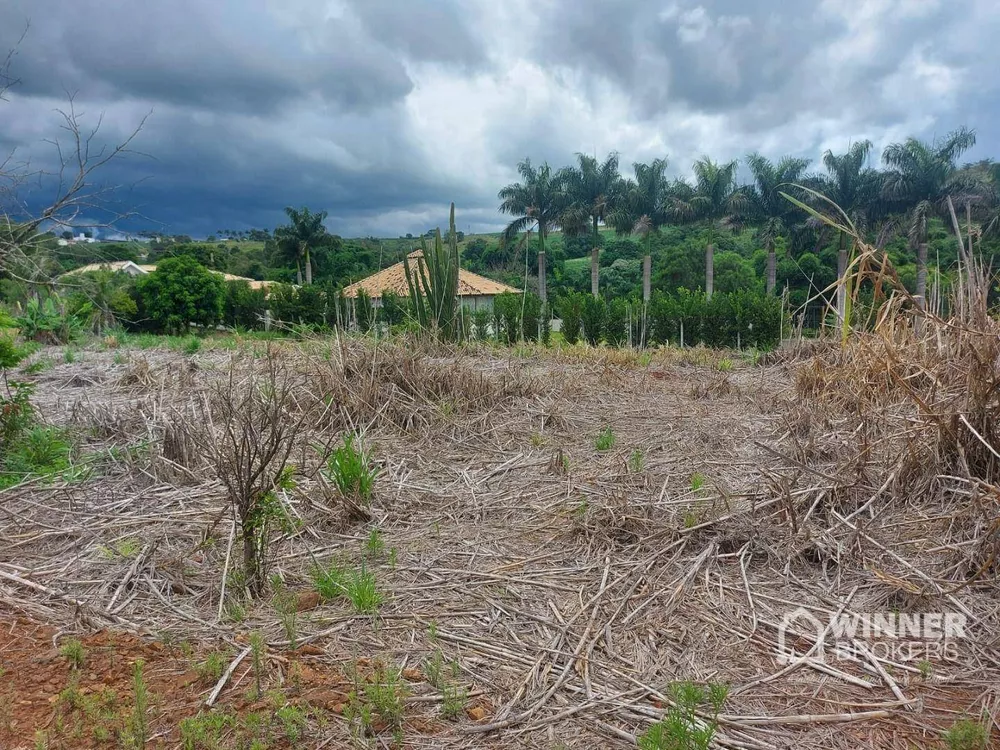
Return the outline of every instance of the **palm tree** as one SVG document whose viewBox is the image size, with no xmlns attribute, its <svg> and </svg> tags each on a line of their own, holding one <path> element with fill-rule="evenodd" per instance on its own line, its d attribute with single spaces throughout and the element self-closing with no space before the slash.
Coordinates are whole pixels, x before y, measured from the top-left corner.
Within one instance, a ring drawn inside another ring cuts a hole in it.
<svg viewBox="0 0 1000 750">
<path fill-rule="evenodd" d="M 591 280 L 592 294 L 596 297 L 599 293 L 599 248 L 600 242 L 599 225 L 606 222 L 607 216 L 619 199 L 624 182 L 619 173 L 619 155 L 613 151 L 603 162 L 598 162 L 596 158 L 582 153 L 577 154 L 578 166 L 565 168 L 562 177 L 570 203 L 561 221 L 565 233 L 571 236 L 578 236 L 589 230 L 592 234 L 593 242 L 591 252 Z"/>
<path fill-rule="evenodd" d="M 866 227 L 876 209 L 882 189 L 882 175 L 876 170 L 865 166 L 873 145 L 868 139 L 852 144 L 844 154 L 836 155 L 829 150 L 823 155 L 823 163 L 828 174 L 819 184 L 819 190 L 842 209 L 856 227 Z M 845 233 L 839 232 L 837 279 L 843 280 L 847 267 L 847 249 Z M 837 313 L 841 321 L 845 320 L 847 287 L 842 283 L 838 286 Z"/>
<path fill-rule="evenodd" d="M 706 297 L 711 298 L 714 284 L 714 236 L 719 227 L 732 225 L 738 212 L 746 205 L 745 195 L 736 188 L 736 174 L 738 161 L 734 160 L 724 164 L 715 163 L 708 156 L 694 162 L 695 182 L 693 193 L 685 202 L 688 207 L 686 212 L 690 218 L 704 219 L 709 221 L 709 241 L 706 247 L 706 276 L 705 291 Z"/>
<path fill-rule="evenodd" d="M 643 274 L 643 301 L 648 304 L 650 297 L 650 284 L 651 264 L 650 239 L 681 212 L 675 195 L 676 183 L 671 183 L 665 175 L 669 160 L 663 158 L 653 160 L 650 164 L 634 163 L 634 179 L 625 181 L 620 194 L 620 199 L 608 219 L 620 234 L 635 233 L 642 237 L 644 253 Z"/>
<path fill-rule="evenodd" d="M 562 174 L 554 173 L 546 162 L 539 167 L 532 166 L 529 158 L 518 164 L 518 172 L 524 182 L 510 184 L 500 190 L 498 196 L 501 201 L 499 212 L 514 217 L 502 233 L 501 244 L 505 247 L 520 234 L 538 228 L 538 265 L 539 295 L 544 306 L 546 302 L 546 273 L 545 240 L 549 232 L 557 226 L 564 214 L 567 202 Z"/>
<path fill-rule="evenodd" d="M 776 165 L 758 153 L 748 154 L 746 161 L 754 181 L 745 191 L 747 205 L 746 212 L 749 219 L 759 227 L 758 233 L 767 251 L 766 291 L 773 294 L 776 284 L 776 263 L 775 240 L 786 231 L 788 221 L 795 207 L 779 193 L 783 189 L 787 189 L 787 184 L 798 182 L 802 178 L 810 160 L 785 156 Z"/>
<path fill-rule="evenodd" d="M 928 219 L 934 216 L 944 217 L 950 214 L 960 248 L 959 257 L 964 259 L 965 251 L 954 214 L 953 202 L 956 198 L 972 201 L 982 187 L 968 174 L 960 174 L 957 167 L 957 159 L 976 143 L 975 132 L 963 127 L 932 143 L 926 143 L 911 137 L 902 143 L 891 144 L 883 151 L 883 161 L 888 168 L 883 187 L 883 196 L 905 210 L 910 244 L 917 249 L 917 267 L 916 296 L 919 306 L 924 307 L 926 298 Z"/>
<path fill-rule="evenodd" d="M 297 210 L 291 207 L 286 207 L 285 212 L 290 221 L 289 225 L 276 228 L 275 233 L 279 247 L 286 256 L 295 258 L 297 273 L 297 282 L 302 285 L 302 266 L 305 265 L 305 284 L 312 284 L 311 251 L 324 245 L 331 238 L 323 223 L 327 216 L 326 211 L 314 213 L 307 207 Z"/>
</svg>

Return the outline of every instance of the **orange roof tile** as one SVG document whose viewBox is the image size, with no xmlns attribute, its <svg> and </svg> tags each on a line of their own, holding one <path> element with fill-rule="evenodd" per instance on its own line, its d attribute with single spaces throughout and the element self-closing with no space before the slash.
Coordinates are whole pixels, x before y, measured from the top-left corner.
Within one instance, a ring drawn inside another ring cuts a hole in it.
<svg viewBox="0 0 1000 750">
<path fill-rule="evenodd" d="M 409 290 L 406 280 L 404 263 L 400 262 L 345 288 L 344 295 L 348 297 L 356 297 L 359 291 L 363 290 L 372 298 L 381 298 L 383 292 L 388 291 L 402 297 L 409 297 Z M 506 292 L 520 293 L 520 290 L 460 268 L 459 275 L 458 296 L 492 296 Z M 422 251 L 418 250 L 410 253 L 407 257 L 411 259 L 422 259 Z M 416 264 L 411 262 L 411 271 L 416 271 Z"/>
</svg>

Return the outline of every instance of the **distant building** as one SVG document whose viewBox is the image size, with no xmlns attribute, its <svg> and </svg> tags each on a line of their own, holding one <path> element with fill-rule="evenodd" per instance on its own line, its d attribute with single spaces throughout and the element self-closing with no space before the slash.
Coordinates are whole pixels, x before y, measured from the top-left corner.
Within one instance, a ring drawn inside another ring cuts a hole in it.
<svg viewBox="0 0 1000 750">
<path fill-rule="evenodd" d="M 381 306 L 381 298 L 384 292 L 390 292 L 402 297 L 409 297 L 409 290 L 406 280 L 404 263 L 400 262 L 345 288 L 343 292 L 346 297 L 355 299 L 360 291 L 364 290 L 377 306 Z M 463 305 L 475 309 L 492 307 L 493 297 L 504 292 L 520 293 L 520 290 L 460 268 L 459 274 L 458 295 Z M 421 249 L 408 254 L 412 273 L 416 271 L 418 259 L 422 259 L 423 255 Z"/>
<path fill-rule="evenodd" d="M 90 264 L 62 274 L 64 277 L 102 270 L 107 270 L 125 273 L 134 277 L 148 274 L 156 270 L 156 265 L 142 265 L 129 261 L 116 261 L 112 262 Z M 223 276 L 226 281 L 247 281 L 252 289 L 259 289 L 266 288 L 275 282 L 257 280 L 225 273 L 209 269 L 214 273 Z"/>
</svg>

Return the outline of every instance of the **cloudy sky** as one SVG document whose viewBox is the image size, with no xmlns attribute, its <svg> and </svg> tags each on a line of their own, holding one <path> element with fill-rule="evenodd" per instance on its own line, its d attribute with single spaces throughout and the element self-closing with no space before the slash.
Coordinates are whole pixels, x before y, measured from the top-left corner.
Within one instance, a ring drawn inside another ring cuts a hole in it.
<svg viewBox="0 0 1000 750">
<path fill-rule="evenodd" d="M 58 136 L 57 109 L 70 91 L 91 120 L 104 113 L 103 136 L 119 137 L 152 112 L 136 146 L 143 152 L 105 173 L 108 180 L 132 187 L 126 198 L 166 231 L 204 236 L 220 228 L 274 227 L 287 204 L 329 211 L 328 229 L 344 236 L 416 234 L 445 220 L 448 201 L 456 201 L 460 228 L 484 231 L 499 228 L 495 192 L 515 177 L 516 162 L 525 157 L 561 166 L 578 153 L 621 152 L 623 165 L 667 154 L 674 174 L 684 175 L 702 153 L 727 160 L 757 150 L 771 156 L 794 154 L 817 160 L 825 149 L 842 150 L 853 140 L 869 138 L 880 146 L 911 134 L 932 139 L 964 123 L 977 129 L 980 143 L 969 158 L 1000 154 L 998 79 L 1000 64 L 1000 5 L 991 0 L 606 0 L 0 0 L 0 50 L 8 50 L 31 22 L 13 65 L 20 84 L 0 106 L 0 149 L 16 147 L 40 166 L 53 154 L 44 141 Z"/>
</svg>

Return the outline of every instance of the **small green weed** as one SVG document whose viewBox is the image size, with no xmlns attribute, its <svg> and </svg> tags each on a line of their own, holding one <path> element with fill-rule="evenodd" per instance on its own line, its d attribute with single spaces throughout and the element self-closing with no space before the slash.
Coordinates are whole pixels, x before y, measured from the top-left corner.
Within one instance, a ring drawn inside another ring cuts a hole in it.
<svg viewBox="0 0 1000 750">
<path fill-rule="evenodd" d="M 367 570 L 363 563 L 361 568 L 353 570 L 346 582 L 346 596 L 350 600 L 355 611 L 359 613 L 371 613 L 376 612 L 383 602 L 383 595 L 378 589 L 374 573 Z"/>
<path fill-rule="evenodd" d="M 645 464 L 645 458 L 643 453 L 640 449 L 636 448 L 631 453 L 628 460 L 628 468 L 630 472 L 638 474 L 644 470 Z"/>
<path fill-rule="evenodd" d="M 25 374 L 31 375 L 38 374 L 52 368 L 54 364 L 50 358 L 42 357 L 23 367 L 22 370 Z"/>
<path fill-rule="evenodd" d="M 671 688 L 671 695 L 675 703 L 660 722 L 653 725 L 639 738 L 637 743 L 640 750 L 709 750 L 718 727 L 718 717 L 728 695 L 728 688 L 723 685 L 709 683 L 707 690 L 690 682 L 675 683 Z M 710 713 L 710 718 L 701 718 L 696 715 L 700 711 Z"/>
<path fill-rule="evenodd" d="M 355 444 L 357 436 L 349 435 L 344 438 L 344 445 L 335 449 L 328 462 L 326 472 L 328 477 L 337 487 L 344 496 L 366 505 L 370 503 L 378 471 L 372 464 L 369 454 Z"/>
<path fill-rule="evenodd" d="M 440 711 L 442 718 L 454 721 L 461 717 L 468 701 L 468 690 L 460 685 L 447 684 L 441 689 L 442 697 L 442 701 Z"/>
<path fill-rule="evenodd" d="M 307 724 L 307 716 L 304 710 L 294 705 L 289 704 L 283 706 L 276 711 L 276 716 L 281 722 L 285 737 L 290 743 L 296 743 L 301 739 Z"/>
<path fill-rule="evenodd" d="M 536 448 L 544 446 L 547 442 L 545 437 L 540 433 L 533 433 L 530 439 L 531 445 Z"/>
<path fill-rule="evenodd" d="M 215 683 L 222 675 L 226 665 L 227 655 L 220 652 L 211 652 L 206 656 L 205 660 L 197 665 L 196 670 L 200 680 L 204 683 Z"/>
<path fill-rule="evenodd" d="M 144 750 L 148 740 L 148 727 L 147 714 L 149 703 L 149 696 L 143 673 L 144 663 L 143 659 L 138 659 L 133 665 L 133 708 L 126 722 L 122 737 L 124 747 L 128 750 Z"/>
<path fill-rule="evenodd" d="M 346 594 L 346 572 L 342 566 L 335 562 L 331 562 L 325 567 L 315 567 L 311 575 L 314 588 L 324 600 L 333 600 Z"/>
<path fill-rule="evenodd" d="M 26 431 L 5 453 L 2 460 L 3 475 L 0 475 L 0 490 L 19 483 L 30 476 L 45 476 L 62 473 L 70 469 L 72 448 L 63 431 L 57 428 L 37 426 Z"/>
<path fill-rule="evenodd" d="M 949 750 L 986 750 L 989 746 L 989 730 L 981 723 L 966 719 L 958 720 L 950 729 L 945 732 L 943 736 Z"/>
<path fill-rule="evenodd" d="M 616 439 L 612 430 L 609 426 L 604 428 L 595 441 L 595 447 L 597 451 L 604 452 L 612 449 L 616 443 Z"/>
<path fill-rule="evenodd" d="M 258 631 L 253 631 L 249 637 L 249 644 L 251 648 L 251 654 L 252 668 L 255 684 L 255 691 L 257 696 L 261 695 L 264 678 L 264 673 L 266 654 L 266 644 L 262 634 Z"/>
<path fill-rule="evenodd" d="M 68 639 L 60 648 L 59 652 L 67 661 L 73 670 L 80 670 L 84 664 L 86 652 L 82 643 L 76 639 Z"/>
<path fill-rule="evenodd" d="M 690 488 L 692 492 L 696 493 L 702 490 L 706 483 L 706 478 L 701 473 L 697 473 L 692 474 L 690 480 Z"/>
<path fill-rule="evenodd" d="M 72 349 L 68 348 L 64 352 L 64 362 L 68 364 L 73 363 L 76 359 L 75 353 Z"/>
<path fill-rule="evenodd" d="M 201 341 L 198 337 L 191 336 L 184 341 L 182 349 L 185 354 L 192 355 L 198 352 L 201 348 Z"/>
<path fill-rule="evenodd" d="M 734 365 L 733 360 L 726 358 L 724 358 L 719 360 L 716 366 L 720 372 L 728 372 L 732 370 Z"/>
<path fill-rule="evenodd" d="M 369 556 L 374 557 L 380 556 L 385 551 L 385 544 L 381 530 L 374 526 L 370 531 L 365 543 L 365 549 Z"/>
</svg>

